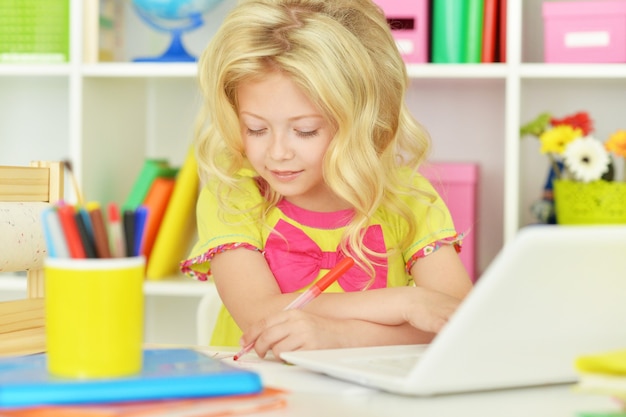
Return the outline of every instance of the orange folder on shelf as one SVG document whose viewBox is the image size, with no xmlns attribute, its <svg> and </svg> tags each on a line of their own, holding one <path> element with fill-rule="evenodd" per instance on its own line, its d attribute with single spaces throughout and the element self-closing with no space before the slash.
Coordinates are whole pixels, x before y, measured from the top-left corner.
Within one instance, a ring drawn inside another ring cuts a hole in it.
<svg viewBox="0 0 626 417">
<path fill-rule="evenodd" d="M 160 177 L 155 179 L 143 203 L 148 210 L 148 217 L 144 234 L 143 251 L 144 256 L 149 259 L 168 204 L 170 200 L 176 181 L 175 178 Z"/>
</svg>

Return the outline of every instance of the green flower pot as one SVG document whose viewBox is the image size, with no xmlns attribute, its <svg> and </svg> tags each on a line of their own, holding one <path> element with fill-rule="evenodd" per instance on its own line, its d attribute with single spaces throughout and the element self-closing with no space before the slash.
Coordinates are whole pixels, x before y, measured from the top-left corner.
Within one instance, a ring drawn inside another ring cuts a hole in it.
<svg viewBox="0 0 626 417">
<path fill-rule="evenodd" d="M 554 199 L 557 224 L 626 224 L 626 183 L 620 182 L 609 182 L 602 180 L 586 183 L 564 180 L 554 180 Z"/>
</svg>

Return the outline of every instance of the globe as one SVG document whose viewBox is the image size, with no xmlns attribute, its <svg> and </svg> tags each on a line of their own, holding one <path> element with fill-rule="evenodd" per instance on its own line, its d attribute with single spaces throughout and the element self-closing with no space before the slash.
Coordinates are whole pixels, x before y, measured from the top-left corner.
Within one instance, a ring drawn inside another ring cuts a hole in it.
<svg viewBox="0 0 626 417">
<path fill-rule="evenodd" d="M 189 53 L 185 48 L 182 41 L 182 36 L 184 32 L 195 30 L 204 24 L 203 16 L 224 0 L 130 0 L 136 12 L 143 21 L 155 30 L 169 32 L 172 39 L 166 51 L 161 56 L 138 58 L 133 60 L 137 62 L 193 62 L 198 59 Z"/>
</svg>

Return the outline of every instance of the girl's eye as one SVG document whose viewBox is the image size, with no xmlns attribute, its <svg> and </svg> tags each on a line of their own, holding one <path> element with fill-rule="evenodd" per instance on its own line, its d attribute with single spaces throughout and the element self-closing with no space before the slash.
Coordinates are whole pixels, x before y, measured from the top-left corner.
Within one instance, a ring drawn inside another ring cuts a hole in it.
<svg viewBox="0 0 626 417">
<path fill-rule="evenodd" d="M 300 137 L 306 138 L 313 137 L 318 135 L 318 130 L 308 131 L 302 131 L 296 130 L 296 134 Z"/>
<path fill-rule="evenodd" d="M 247 134 L 251 136 L 260 136 L 264 134 L 265 133 L 266 129 L 259 129 L 255 130 L 248 128 L 247 129 Z"/>
</svg>

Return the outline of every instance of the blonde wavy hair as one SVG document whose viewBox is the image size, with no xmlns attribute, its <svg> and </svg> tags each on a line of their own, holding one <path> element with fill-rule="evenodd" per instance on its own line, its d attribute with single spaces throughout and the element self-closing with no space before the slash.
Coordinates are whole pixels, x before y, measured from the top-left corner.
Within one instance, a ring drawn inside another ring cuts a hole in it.
<svg viewBox="0 0 626 417">
<path fill-rule="evenodd" d="M 369 0 L 242 0 L 229 14 L 199 59 L 199 80 L 204 100 L 198 123 L 195 144 L 201 178 L 204 182 L 216 177 L 223 191 L 238 189 L 240 169 L 250 167 L 245 157 L 238 116 L 237 90 L 239 85 L 277 70 L 291 77 L 336 129 L 336 134 L 329 146 L 323 162 L 324 178 L 331 189 L 354 207 L 355 215 L 346 229 L 341 248 L 345 254 L 349 252 L 373 277 L 374 271 L 365 254 L 381 257 L 388 254 L 374 254 L 362 245 L 362 236 L 376 211 L 382 206 L 397 213 L 407 222 L 409 230 L 407 239 L 414 234 L 417 224 L 413 214 L 401 197 L 408 194 L 430 200 L 430 196 L 412 187 L 410 182 L 399 179 L 397 165 L 406 165 L 416 171 L 430 149 L 430 137 L 409 112 L 405 104 L 405 93 L 408 81 L 405 67 L 382 11 Z M 266 190 L 262 217 L 280 201 L 281 197 L 272 190 Z M 227 213 L 231 209 L 226 201 L 221 201 L 221 209 Z"/>
</svg>

